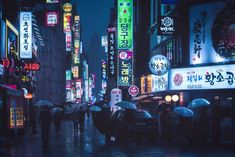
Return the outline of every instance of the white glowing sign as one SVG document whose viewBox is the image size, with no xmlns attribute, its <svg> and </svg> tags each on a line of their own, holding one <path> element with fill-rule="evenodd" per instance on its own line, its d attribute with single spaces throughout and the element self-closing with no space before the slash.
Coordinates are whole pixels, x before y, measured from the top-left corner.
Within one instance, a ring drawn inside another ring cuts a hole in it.
<svg viewBox="0 0 235 157">
<path fill-rule="evenodd" d="M 152 73 L 158 76 L 160 76 L 166 74 L 168 70 L 170 67 L 170 63 L 169 61 L 165 56 L 161 55 L 157 55 L 153 56 L 150 60 L 149 65 L 149 67 Z"/>
<path fill-rule="evenodd" d="M 32 57 L 32 12 L 20 12 L 20 58 L 23 59 L 31 59 Z"/>
<path fill-rule="evenodd" d="M 171 90 L 191 90 L 212 89 L 230 89 L 235 88 L 235 64 L 229 65 L 211 66 L 199 67 L 187 68 L 183 68 L 171 69 L 169 77 L 170 89 Z"/>
</svg>

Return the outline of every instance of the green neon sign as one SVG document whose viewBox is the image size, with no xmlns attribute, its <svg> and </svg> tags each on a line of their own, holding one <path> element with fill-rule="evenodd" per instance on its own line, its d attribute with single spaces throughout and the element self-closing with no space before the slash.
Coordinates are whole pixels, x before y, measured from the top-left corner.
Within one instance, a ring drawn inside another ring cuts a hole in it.
<svg viewBox="0 0 235 157">
<path fill-rule="evenodd" d="M 117 15 L 118 23 L 117 21 L 118 36 L 117 45 L 117 49 L 133 49 L 133 0 L 118 0 L 118 11 Z"/>
</svg>

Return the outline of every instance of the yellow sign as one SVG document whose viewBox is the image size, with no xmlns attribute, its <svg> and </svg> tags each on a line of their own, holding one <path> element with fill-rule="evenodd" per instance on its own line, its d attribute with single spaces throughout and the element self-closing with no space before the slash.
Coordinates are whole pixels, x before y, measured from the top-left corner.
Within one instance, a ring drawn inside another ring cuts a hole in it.
<svg viewBox="0 0 235 157">
<path fill-rule="evenodd" d="M 63 6 L 63 10 L 66 12 L 71 12 L 72 10 L 72 5 L 69 3 L 65 3 Z"/>
<path fill-rule="evenodd" d="M 19 128 L 23 127 L 24 123 L 24 120 L 23 107 L 14 107 L 16 108 L 11 107 L 10 110 L 10 128 L 15 128 L 15 125 L 18 129 Z"/>
</svg>

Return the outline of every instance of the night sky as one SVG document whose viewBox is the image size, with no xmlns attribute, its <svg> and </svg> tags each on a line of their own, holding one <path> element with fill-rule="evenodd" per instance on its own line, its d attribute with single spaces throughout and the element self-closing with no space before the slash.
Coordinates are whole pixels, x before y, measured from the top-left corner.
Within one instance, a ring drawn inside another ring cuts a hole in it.
<svg viewBox="0 0 235 157">
<path fill-rule="evenodd" d="M 96 89 L 93 91 L 97 94 L 101 89 L 101 67 L 100 62 L 101 64 L 101 59 L 104 59 L 105 57 L 104 49 L 101 45 L 101 36 L 106 35 L 107 35 L 107 31 L 106 30 L 108 25 L 110 14 L 110 8 L 114 6 L 114 0 L 72 0 L 72 2 L 77 3 L 77 9 L 78 13 L 80 16 L 82 31 L 81 38 L 82 38 L 83 46 L 85 53 L 87 54 L 89 66 L 89 73 L 93 73 L 96 74 Z"/>
</svg>

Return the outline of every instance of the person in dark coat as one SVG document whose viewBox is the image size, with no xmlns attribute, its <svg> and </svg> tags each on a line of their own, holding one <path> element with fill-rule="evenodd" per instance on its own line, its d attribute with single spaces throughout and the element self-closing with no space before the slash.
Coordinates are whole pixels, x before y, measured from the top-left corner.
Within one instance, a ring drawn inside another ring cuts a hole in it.
<svg viewBox="0 0 235 157">
<path fill-rule="evenodd" d="M 42 132 L 42 139 L 43 145 L 48 145 L 49 136 L 51 121 L 51 113 L 49 108 L 50 107 L 44 106 L 40 113 L 40 114 L 39 118 Z"/>
<path fill-rule="evenodd" d="M 54 117 L 53 117 L 56 134 L 57 133 L 60 131 L 60 128 L 62 116 L 60 112 L 56 112 L 55 114 L 54 112 Z"/>
<path fill-rule="evenodd" d="M 124 113 L 124 118 L 123 118 L 126 125 L 127 132 L 126 133 L 126 137 L 128 141 L 128 137 L 131 141 L 134 141 L 135 140 L 134 135 L 134 129 L 136 121 L 135 116 L 135 111 L 130 109 L 126 109 Z"/>
<path fill-rule="evenodd" d="M 165 139 L 169 139 L 170 137 L 170 123 L 169 125 L 170 119 L 170 107 L 166 106 L 168 107 L 165 106 L 168 104 L 162 104 L 165 105 L 162 112 L 161 113 L 160 118 L 160 122 L 162 130 L 162 137 Z"/>
<path fill-rule="evenodd" d="M 81 106 L 79 109 L 79 115 L 78 113 L 79 119 L 79 127 L 81 133 L 84 129 L 84 124 L 85 116 L 85 112 Z"/>
</svg>

